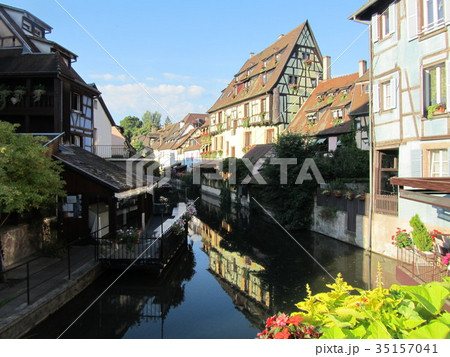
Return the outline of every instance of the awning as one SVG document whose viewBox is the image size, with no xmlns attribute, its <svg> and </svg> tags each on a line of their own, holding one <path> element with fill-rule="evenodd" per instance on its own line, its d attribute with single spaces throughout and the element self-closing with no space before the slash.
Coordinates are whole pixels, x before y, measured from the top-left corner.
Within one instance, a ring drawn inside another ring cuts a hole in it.
<svg viewBox="0 0 450 357">
<path fill-rule="evenodd" d="M 152 193 L 154 189 L 158 184 L 158 182 L 156 182 L 149 186 L 144 186 L 129 190 L 116 193 L 113 195 L 119 200 L 121 200 L 130 198 L 141 195 L 142 194 L 148 193 Z"/>
<path fill-rule="evenodd" d="M 391 184 L 396 185 L 400 187 L 399 192 L 401 198 L 410 200 L 448 209 L 450 209 L 450 197 L 446 197 L 450 192 L 450 177 L 434 177 L 430 178 L 426 177 L 416 178 L 409 178 L 393 177 L 389 180 Z M 408 187 L 408 189 L 404 189 L 404 187 Z"/>
</svg>

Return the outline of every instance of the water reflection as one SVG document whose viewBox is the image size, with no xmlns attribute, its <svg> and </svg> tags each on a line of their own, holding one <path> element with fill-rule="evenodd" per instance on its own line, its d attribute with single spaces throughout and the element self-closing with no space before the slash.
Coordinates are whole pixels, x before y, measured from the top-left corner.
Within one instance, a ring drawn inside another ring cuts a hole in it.
<svg viewBox="0 0 450 357">
<path fill-rule="evenodd" d="M 195 257 L 190 244 L 162 278 L 156 279 L 141 271 L 136 271 L 125 274 L 111 287 L 107 291 L 62 337 L 67 338 L 124 338 L 133 328 L 142 324 L 146 324 L 145 338 L 164 338 L 164 322 L 170 310 L 182 304 L 185 299 L 185 287 L 187 282 L 191 280 L 195 272 Z M 89 287 L 68 304 L 27 334 L 26 338 L 55 338 L 68 327 L 69 323 L 74 320 L 81 314 L 82 310 L 114 281 L 116 274 L 106 273 L 96 283 Z"/>
<path fill-rule="evenodd" d="M 296 310 L 295 304 L 306 297 L 306 283 L 316 293 L 326 290 L 325 284 L 332 283 L 335 276 L 341 272 L 348 283 L 359 288 L 370 288 L 374 281 L 377 261 L 382 260 L 385 267 L 385 282 L 389 282 L 391 275 L 395 275 L 394 262 L 382 257 L 369 254 L 360 249 L 327 237 L 309 232 L 297 232 L 294 236 L 297 243 L 279 227 L 266 220 L 266 215 L 259 211 L 224 213 L 214 202 L 204 200 L 196 202 L 198 214 L 189 224 L 190 244 L 161 279 L 152 279 L 144 272 L 130 272 L 125 275 L 105 293 L 97 303 L 64 334 L 63 338 L 253 338 L 263 329 L 266 318 L 280 311 L 288 313 Z M 73 300 L 29 333 L 27 338 L 55 338 L 108 287 L 117 275 L 109 273 L 103 276 Z"/>
<path fill-rule="evenodd" d="M 279 311 L 291 312 L 296 310 L 295 304 L 306 296 L 306 284 L 309 284 L 314 292 L 326 290 L 325 284 L 330 284 L 340 271 L 348 283 L 361 288 L 369 288 L 372 274 L 371 257 L 361 249 L 312 232 L 297 232 L 294 236 L 297 243 L 279 227 L 267 221 L 261 212 L 256 211 L 250 214 L 234 213 L 224 214 L 216 205 L 203 201 L 198 208 L 198 217 L 191 222 L 191 229 L 202 237 L 203 249 L 209 257 L 211 274 L 213 274 L 233 300 L 238 308 L 261 321 L 268 316 Z"/>
</svg>

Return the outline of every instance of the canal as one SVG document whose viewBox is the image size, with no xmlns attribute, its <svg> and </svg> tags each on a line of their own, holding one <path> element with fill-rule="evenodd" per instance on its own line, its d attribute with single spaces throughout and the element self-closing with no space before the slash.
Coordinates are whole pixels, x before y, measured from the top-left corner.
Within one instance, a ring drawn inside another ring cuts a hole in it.
<svg viewBox="0 0 450 357">
<path fill-rule="evenodd" d="M 368 253 L 363 250 L 319 234 L 305 231 L 293 233 L 291 237 L 261 212 L 223 213 L 218 206 L 203 200 L 196 202 L 198 214 L 189 224 L 189 244 L 160 279 L 154 279 L 144 272 L 129 271 L 107 290 L 119 272 L 107 272 L 75 298 L 28 333 L 24 338 L 56 338 L 64 332 L 61 338 L 187 339 L 206 338 L 232 339 L 253 338 L 264 328 L 264 319 L 280 311 L 288 313 L 296 310 L 295 304 L 306 296 L 306 283 L 314 293 L 326 290 L 326 284 L 332 283 L 332 278 L 340 272 L 349 284 L 362 288 L 372 288 L 375 280 L 378 261 L 383 265 L 385 282 L 395 281 L 395 262 L 387 258 Z M 79 318 L 89 305 L 100 295 L 100 299 Z"/>
</svg>

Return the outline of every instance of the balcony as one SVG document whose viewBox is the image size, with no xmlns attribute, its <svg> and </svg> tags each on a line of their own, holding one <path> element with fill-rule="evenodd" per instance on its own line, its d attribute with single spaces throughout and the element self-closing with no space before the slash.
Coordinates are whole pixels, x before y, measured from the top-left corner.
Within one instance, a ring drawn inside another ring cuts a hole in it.
<svg viewBox="0 0 450 357">
<path fill-rule="evenodd" d="M 398 214 L 398 198 L 397 194 L 393 195 L 389 195 L 375 194 L 374 205 L 375 212 L 381 214 L 397 216 Z"/>
<path fill-rule="evenodd" d="M 94 154 L 103 158 L 130 158 L 133 154 L 134 156 L 135 151 L 125 146 L 117 145 L 94 145 L 93 150 Z"/>
</svg>

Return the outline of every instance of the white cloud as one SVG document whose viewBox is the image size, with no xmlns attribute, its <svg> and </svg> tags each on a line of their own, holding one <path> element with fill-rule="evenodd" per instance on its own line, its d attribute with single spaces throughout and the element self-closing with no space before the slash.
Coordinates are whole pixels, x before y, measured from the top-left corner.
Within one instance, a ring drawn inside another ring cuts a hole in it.
<svg viewBox="0 0 450 357">
<path fill-rule="evenodd" d="M 205 107 L 200 102 L 206 91 L 203 87 L 195 85 L 190 86 L 163 84 L 156 86 L 150 86 L 145 83 L 134 83 L 121 85 L 109 84 L 103 86 L 99 85 L 99 89 L 109 109 L 118 123 L 126 115 L 134 115 L 140 117 L 147 110 L 160 112 L 164 119 L 168 114 L 173 122 L 179 121 L 187 114 L 191 112 L 205 112 Z"/>
<path fill-rule="evenodd" d="M 177 80 L 188 81 L 192 78 L 189 76 L 182 75 L 171 73 L 163 73 L 163 76 L 168 79 L 171 80 Z"/>
<path fill-rule="evenodd" d="M 107 73 L 108 74 L 92 74 L 88 77 L 100 79 L 107 81 L 121 81 L 126 82 L 124 81 L 129 80 L 129 77 L 125 75 L 115 75 Z"/>
</svg>

